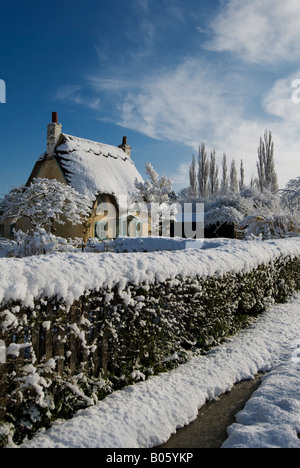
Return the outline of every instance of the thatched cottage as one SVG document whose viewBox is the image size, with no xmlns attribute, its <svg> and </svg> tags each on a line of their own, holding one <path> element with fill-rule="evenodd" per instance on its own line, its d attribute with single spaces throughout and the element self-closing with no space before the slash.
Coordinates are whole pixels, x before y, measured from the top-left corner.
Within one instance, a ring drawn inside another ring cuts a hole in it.
<svg viewBox="0 0 300 468">
<path fill-rule="evenodd" d="M 125 136 L 121 145 L 116 147 L 68 135 L 62 132 L 62 125 L 58 122 L 57 113 L 53 112 L 52 120 L 47 129 L 47 149 L 37 161 L 27 182 L 27 186 L 36 178 L 42 178 L 55 179 L 62 183 L 71 185 L 81 194 L 88 197 L 94 203 L 90 218 L 86 224 L 74 226 L 69 223 L 56 226 L 55 234 L 60 237 L 71 238 L 79 237 L 85 240 L 96 237 L 103 239 L 129 235 L 133 237 L 140 235 L 147 235 L 148 225 L 139 218 L 139 211 L 120 211 L 120 200 L 133 200 L 136 193 L 135 180 L 141 181 L 142 179 L 131 158 L 131 147 L 127 144 L 127 140 Z M 2 226 L 2 236 L 8 237 L 12 236 L 13 227 L 25 231 L 31 227 L 25 219 L 21 219 L 14 227 L 8 221 Z M 114 223 L 110 222 L 114 218 Z"/>
</svg>

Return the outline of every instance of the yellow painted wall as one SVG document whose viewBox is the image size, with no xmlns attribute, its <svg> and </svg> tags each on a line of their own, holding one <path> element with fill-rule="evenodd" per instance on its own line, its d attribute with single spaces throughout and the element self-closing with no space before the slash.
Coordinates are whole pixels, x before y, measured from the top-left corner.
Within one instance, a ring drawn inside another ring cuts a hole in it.
<svg viewBox="0 0 300 468">
<path fill-rule="evenodd" d="M 45 160 L 44 160 L 41 166 L 38 171 L 34 174 L 32 174 L 32 176 L 29 181 L 30 183 L 32 179 L 33 178 L 46 178 L 51 180 L 54 179 L 62 183 L 67 183 L 63 174 L 58 164 L 54 158 L 50 158 Z"/>
</svg>

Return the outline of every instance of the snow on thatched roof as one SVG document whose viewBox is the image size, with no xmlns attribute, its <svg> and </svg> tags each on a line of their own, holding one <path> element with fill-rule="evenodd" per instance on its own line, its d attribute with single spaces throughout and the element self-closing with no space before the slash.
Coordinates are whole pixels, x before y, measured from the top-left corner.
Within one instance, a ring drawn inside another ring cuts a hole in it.
<svg viewBox="0 0 300 468">
<path fill-rule="evenodd" d="M 141 177 L 129 155 L 125 153 L 122 149 L 112 146 L 64 134 L 62 134 L 62 138 L 55 151 L 54 155 L 58 162 L 63 172 L 67 182 L 72 186 L 80 193 L 94 200 L 97 194 L 110 194 L 116 197 L 123 195 L 131 197 L 136 193 L 135 180 L 142 181 Z"/>
</svg>

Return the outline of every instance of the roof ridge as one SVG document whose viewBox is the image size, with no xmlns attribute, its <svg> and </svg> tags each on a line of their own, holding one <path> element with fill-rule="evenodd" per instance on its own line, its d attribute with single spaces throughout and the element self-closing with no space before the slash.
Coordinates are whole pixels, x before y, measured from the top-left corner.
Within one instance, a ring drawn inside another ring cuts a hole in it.
<svg viewBox="0 0 300 468">
<path fill-rule="evenodd" d="M 86 142 L 95 144 L 100 145 L 107 147 L 110 147 L 118 150 L 124 152 L 122 149 L 117 146 L 111 145 L 93 140 L 88 139 L 71 135 L 64 133 L 62 133 L 62 136 L 65 137 L 77 140 L 80 140 Z M 126 154 L 125 152 L 124 154 Z"/>
<path fill-rule="evenodd" d="M 81 151 L 82 150 L 88 153 L 107 158 L 112 158 L 116 160 L 122 160 L 128 162 L 134 166 L 134 163 L 130 156 L 125 153 L 121 148 L 103 143 L 97 142 L 79 137 L 74 136 L 62 133 L 62 140 L 55 150 L 56 155 L 67 154 L 71 154 L 77 151 L 76 142 L 82 145 Z M 75 144 L 75 148 L 69 149 L 64 150 L 64 145 L 72 144 L 73 141 Z M 99 152 L 95 151 L 97 147 Z M 83 147 L 87 145 L 87 147 Z"/>
</svg>

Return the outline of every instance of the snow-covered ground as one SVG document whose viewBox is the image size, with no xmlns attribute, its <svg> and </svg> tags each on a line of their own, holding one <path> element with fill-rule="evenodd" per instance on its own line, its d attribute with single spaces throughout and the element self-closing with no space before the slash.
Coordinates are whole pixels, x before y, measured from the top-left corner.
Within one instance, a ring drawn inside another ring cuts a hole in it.
<svg viewBox="0 0 300 468">
<path fill-rule="evenodd" d="M 8 239 L 2 238 L 0 236 L 0 258 L 5 258 L 10 250 L 11 250 L 11 243 Z"/>
<path fill-rule="evenodd" d="M 89 447 L 110 448 L 152 448 L 166 441 L 176 429 L 184 426 L 196 418 L 199 408 L 210 400 L 231 389 L 234 384 L 245 379 L 250 379 L 260 371 L 273 371 L 264 378 L 263 384 L 250 400 L 245 409 L 238 415 L 238 423 L 229 428 L 230 436 L 223 447 L 300 447 L 300 441 L 297 435 L 300 431 L 300 366 L 296 340 L 300 340 L 300 293 L 286 304 L 275 306 L 258 318 L 252 326 L 234 336 L 223 345 L 216 348 L 204 356 L 195 357 L 189 362 L 168 373 L 152 377 L 145 381 L 113 393 L 95 406 L 79 412 L 72 420 L 57 423 L 50 429 L 37 435 L 32 441 L 25 443 L 22 447 L 40 448 L 71 447 L 85 448 Z"/>
<path fill-rule="evenodd" d="M 286 360 L 282 359 L 283 362 L 270 373 L 263 378 L 263 382 L 261 386 L 247 403 L 245 409 L 237 414 L 237 422 L 228 428 L 228 433 L 230 436 L 224 444 L 222 448 L 300 448 L 300 441 L 296 434 L 300 434 L 300 393 L 299 389 L 300 371 L 300 365 L 292 364 L 290 354 L 288 354 Z"/>
</svg>

